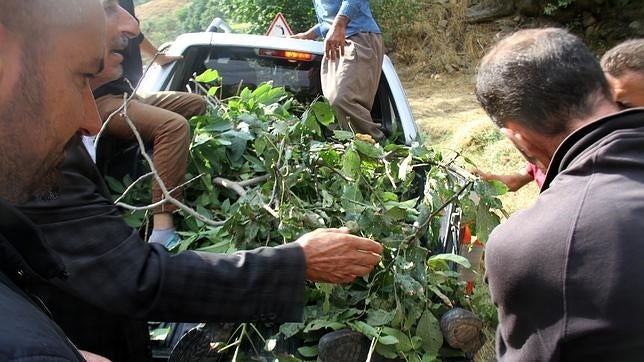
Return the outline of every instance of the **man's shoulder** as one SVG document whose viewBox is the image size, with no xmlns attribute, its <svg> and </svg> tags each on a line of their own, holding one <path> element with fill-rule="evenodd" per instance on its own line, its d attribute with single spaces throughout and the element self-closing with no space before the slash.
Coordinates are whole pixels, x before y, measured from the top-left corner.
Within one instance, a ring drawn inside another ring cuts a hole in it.
<svg viewBox="0 0 644 362">
<path fill-rule="evenodd" d="M 571 227 L 579 214 L 579 199 L 583 196 L 578 192 L 570 192 L 567 187 L 553 188 L 540 195 L 531 207 L 514 213 L 510 218 L 496 228 L 491 235 L 486 247 L 488 254 L 501 252 L 517 258 L 532 258 L 534 254 L 543 255 L 542 250 L 547 249 L 554 255 L 565 255 L 559 251 L 563 252 L 571 236 Z"/>
</svg>

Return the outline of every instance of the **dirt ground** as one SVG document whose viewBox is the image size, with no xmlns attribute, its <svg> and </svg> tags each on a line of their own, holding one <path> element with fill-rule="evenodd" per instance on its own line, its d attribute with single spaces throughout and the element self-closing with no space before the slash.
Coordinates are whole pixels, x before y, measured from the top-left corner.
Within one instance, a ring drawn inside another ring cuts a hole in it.
<svg viewBox="0 0 644 362">
<path fill-rule="evenodd" d="M 505 140 L 478 104 L 474 93 L 475 75 L 471 72 L 457 72 L 450 74 L 431 75 L 408 74 L 403 69 L 400 73 L 409 101 L 425 142 L 448 157 L 458 152 L 473 161 L 479 169 L 497 173 L 510 173 L 515 172 L 525 166 L 525 162 L 509 141 Z M 506 211 L 511 212 L 527 207 L 533 202 L 539 192 L 533 182 L 517 192 L 503 195 L 502 200 Z M 464 168 L 471 169 L 469 165 L 463 163 Z"/>
</svg>

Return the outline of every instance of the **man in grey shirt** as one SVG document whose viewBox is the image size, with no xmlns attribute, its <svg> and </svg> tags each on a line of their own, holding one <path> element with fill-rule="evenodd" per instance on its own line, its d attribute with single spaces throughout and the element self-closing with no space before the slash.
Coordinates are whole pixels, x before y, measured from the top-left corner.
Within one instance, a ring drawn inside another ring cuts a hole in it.
<svg viewBox="0 0 644 362">
<path fill-rule="evenodd" d="M 644 108 L 635 108 L 620 112 L 596 58 L 578 38 L 564 30 L 551 28 L 520 31 L 498 43 L 483 59 L 477 77 L 476 93 L 480 103 L 493 120 L 529 161 L 548 169 L 540 196 L 532 207 L 516 213 L 492 233 L 486 247 L 486 271 L 493 301 L 498 307 L 500 325 L 497 332 L 497 355 L 500 360 L 521 361 L 639 360 L 644 353 L 644 266 L 641 261 L 644 256 L 644 129 Z"/>
</svg>

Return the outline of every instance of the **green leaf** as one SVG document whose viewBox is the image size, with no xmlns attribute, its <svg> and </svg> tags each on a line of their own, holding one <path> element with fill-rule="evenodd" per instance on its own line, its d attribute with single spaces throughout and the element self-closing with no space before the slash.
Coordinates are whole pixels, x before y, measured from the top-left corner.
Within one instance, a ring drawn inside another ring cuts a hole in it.
<svg viewBox="0 0 644 362">
<path fill-rule="evenodd" d="M 443 343 L 443 337 L 438 319 L 428 310 L 423 312 L 423 313 L 417 325 L 416 331 L 416 335 L 421 338 L 422 342 L 421 346 L 425 352 L 436 356 Z"/>
<path fill-rule="evenodd" d="M 371 158 L 379 158 L 383 157 L 384 153 L 382 148 L 377 144 L 372 144 L 364 141 L 358 140 L 354 140 L 353 143 L 357 151 L 361 154 Z"/>
<path fill-rule="evenodd" d="M 342 158 L 343 168 L 343 174 L 348 178 L 355 180 L 359 177 L 361 160 L 359 154 L 351 148 L 347 150 Z"/>
<path fill-rule="evenodd" d="M 200 130 L 201 131 L 218 132 L 224 132 L 229 130 L 232 129 L 233 125 L 229 120 L 222 118 L 217 117 L 210 120 L 207 125 Z"/>
<path fill-rule="evenodd" d="M 324 295 L 323 310 L 324 312 L 328 312 L 330 308 L 330 298 L 334 288 L 334 284 L 324 283 L 316 283 L 316 289 L 318 289 Z"/>
<path fill-rule="evenodd" d="M 346 211 L 355 213 L 359 214 L 366 208 L 363 204 L 363 198 L 362 194 L 358 185 L 354 183 L 355 184 L 349 185 L 345 185 L 340 202 L 342 206 Z"/>
<path fill-rule="evenodd" d="M 437 296 L 442 300 L 445 305 L 451 308 L 453 307 L 453 304 L 447 295 L 446 295 L 435 285 L 429 285 L 428 288 L 430 290 Z"/>
<path fill-rule="evenodd" d="M 507 186 L 503 183 L 497 180 L 492 180 L 487 182 L 495 189 L 496 195 L 502 195 L 506 194 L 509 190 Z"/>
<path fill-rule="evenodd" d="M 492 231 L 500 222 L 500 218 L 494 213 L 490 211 L 489 206 L 486 202 L 480 202 L 477 208 L 476 221 L 476 235 L 477 239 L 484 243 L 488 241 L 489 235 Z"/>
<path fill-rule="evenodd" d="M 333 133 L 333 137 L 338 140 L 341 141 L 346 141 L 351 140 L 354 136 L 354 134 L 352 132 L 348 131 L 338 130 L 334 130 Z"/>
<path fill-rule="evenodd" d="M 216 96 L 217 92 L 219 91 L 220 87 L 216 86 L 213 86 L 208 89 L 207 94 L 212 97 Z"/>
<path fill-rule="evenodd" d="M 284 323 L 280 325 L 279 330 L 282 335 L 284 335 L 284 338 L 287 339 L 295 335 L 305 328 L 303 327 L 305 327 L 304 323 Z"/>
<path fill-rule="evenodd" d="M 302 346 L 304 347 L 299 347 L 297 350 L 303 357 L 308 358 L 316 357 L 318 354 L 318 350 L 317 346 Z"/>
<path fill-rule="evenodd" d="M 221 78 L 217 70 L 213 69 L 208 69 L 196 77 L 195 78 L 196 82 L 206 83 L 210 83 L 220 79 Z"/>
<path fill-rule="evenodd" d="M 378 342 L 384 345 L 394 345 L 398 343 L 399 343 L 399 341 L 396 337 L 389 335 L 387 336 L 383 336 L 378 339 Z"/>
<path fill-rule="evenodd" d="M 346 326 L 341 323 L 336 322 L 323 319 L 316 319 L 308 324 L 303 331 L 305 333 L 309 333 L 311 332 L 329 328 L 335 330 L 336 330 Z"/>
<path fill-rule="evenodd" d="M 386 337 L 386 335 L 392 336 L 398 339 L 399 343 L 395 345 L 398 352 L 406 353 L 412 350 L 411 340 L 405 333 L 400 330 L 388 327 L 383 327 L 383 333 Z"/>
<path fill-rule="evenodd" d="M 379 333 L 378 332 L 375 328 L 368 324 L 362 321 L 355 321 L 357 322 L 353 322 L 349 323 L 349 326 L 354 330 L 363 334 L 369 338 L 374 338 L 378 337 Z"/>
<path fill-rule="evenodd" d="M 317 119 L 317 121 L 325 126 L 329 126 L 330 124 L 334 123 L 335 119 L 333 111 L 331 107 L 328 103 L 319 101 L 314 103 L 311 107 Z"/>
<path fill-rule="evenodd" d="M 142 225 L 145 218 L 145 212 L 141 211 L 135 211 L 137 212 L 128 213 L 123 215 L 123 218 L 127 225 L 133 228 L 138 228 Z"/>
<path fill-rule="evenodd" d="M 421 362 L 434 362 L 438 361 L 437 355 L 436 354 L 425 353 L 422 357 Z"/>
<path fill-rule="evenodd" d="M 312 133 L 319 136 L 322 135 L 322 131 L 318 122 L 313 112 L 309 111 L 307 111 L 303 116 L 302 121 L 303 119 L 302 124 L 306 130 L 310 133 Z"/>
<path fill-rule="evenodd" d="M 380 355 L 386 358 L 391 359 L 395 359 L 398 357 L 398 353 L 396 349 L 395 345 L 387 345 L 380 343 L 379 342 L 376 346 L 375 351 Z"/>
<path fill-rule="evenodd" d="M 109 176 L 105 176 L 104 178 L 109 187 L 112 192 L 119 194 L 121 194 L 125 191 L 126 187 L 118 180 L 113 177 Z"/>
<path fill-rule="evenodd" d="M 441 254 L 432 256 L 428 260 L 429 265 L 435 265 L 435 262 L 440 261 L 453 262 L 462 266 L 466 268 L 471 268 L 471 265 L 468 259 L 462 256 L 456 254 L 451 253 Z"/>
<path fill-rule="evenodd" d="M 370 325 L 375 327 L 385 325 L 391 322 L 395 315 L 396 311 L 395 309 L 391 311 L 387 311 L 380 309 L 373 309 L 368 311 L 368 315 L 366 321 Z"/>
</svg>

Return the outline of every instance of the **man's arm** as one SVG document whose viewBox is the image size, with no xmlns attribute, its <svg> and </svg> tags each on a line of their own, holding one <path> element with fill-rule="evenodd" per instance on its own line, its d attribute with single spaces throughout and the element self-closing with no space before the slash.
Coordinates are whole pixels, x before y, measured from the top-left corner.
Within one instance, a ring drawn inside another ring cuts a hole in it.
<svg viewBox="0 0 644 362">
<path fill-rule="evenodd" d="M 311 40 L 315 40 L 321 36 L 319 29 L 319 24 L 317 24 L 305 32 L 295 34 L 289 37 L 299 39 Z"/>
<path fill-rule="evenodd" d="M 35 200 L 20 209 L 40 226 L 49 243 L 63 259 L 70 277 L 56 286 L 101 309 L 115 314 L 146 320 L 187 320 L 230 321 L 264 320 L 271 321 L 292 321 L 300 319 L 304 302 L 304 278 L 319 282 L 347 283 L 367 273 L 379 262 L 383 246 L 370 240 L 351 235 L 344 229 L 317 230 L 301 237 L 297 242 L 274 248 L 264 248 L 232 254 L 203 253 L 190 251 L 174 254 L 168 253 L 163 246 L 146 244 L 136 231 L 125 224 L 119 211 L 102 193 L 102 181 L 80 141 L 76 139 L 67 149 L 63 172 L 64 181 L 57 199 L 51 201 Z"/>
<path fill-rule="evenodd" d="M 150 42 L 147 37 L 143 37 L 143 38 L 140 44 L 140 48 L 143 54 L 152 59 L 158 64 L 162 66 L 171 62 L 182 59 L 183 57 L 179 55 L 178 56 L 174 55 L 167 55 L 158 51 L 157 47 Z"/>
<path fill-rule="evenodd" d="M 488 173 L 481 171 L 477 169 L 473 169 L 472 173 L 478 176 L 482 179 L 486 181 L 497 180 L 501 182 L 507 186 L 509 191 L 513 192 L 518 190 L 530 182 L 534 180 L 533 176 L 529 174 L 524 170 L 516 173 L 510 174 L 498 174 Z"/>
</svg>

